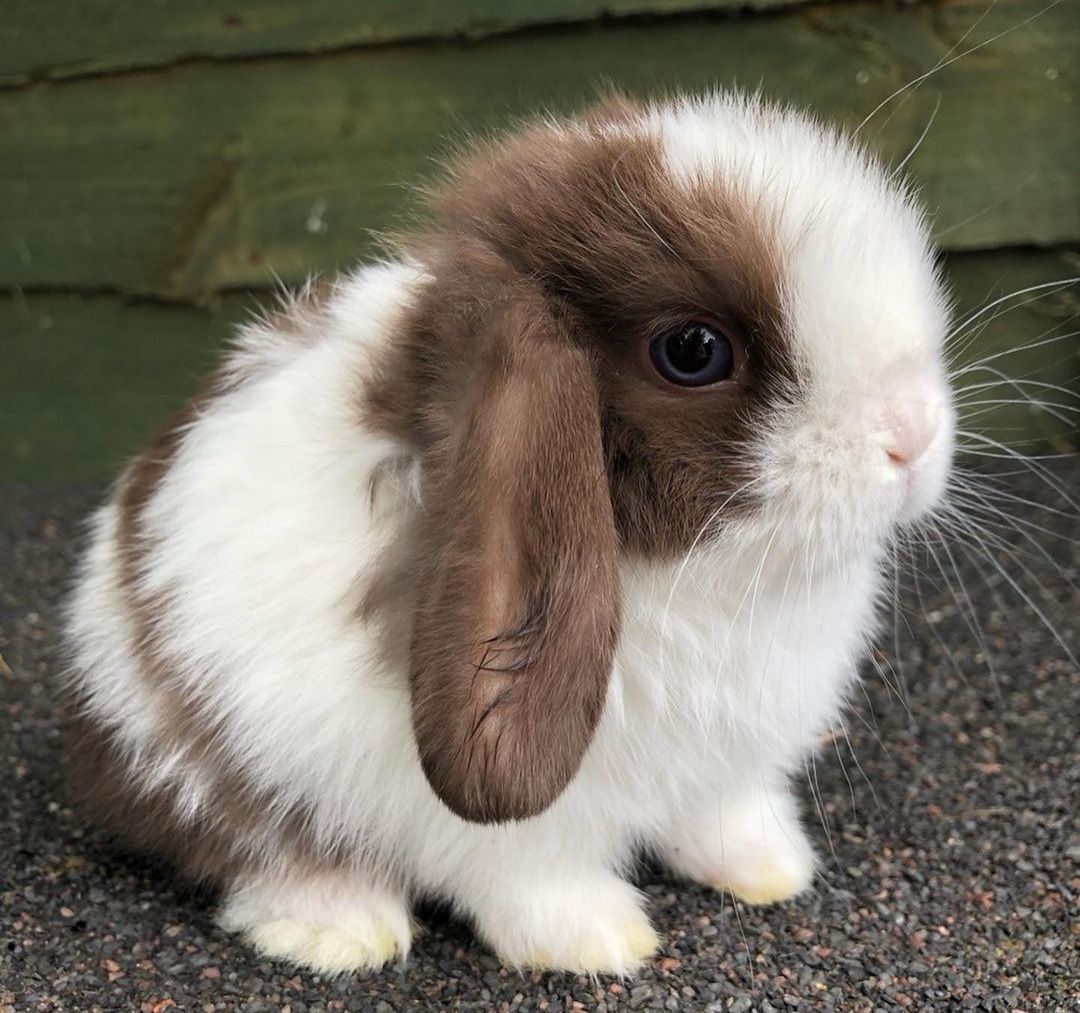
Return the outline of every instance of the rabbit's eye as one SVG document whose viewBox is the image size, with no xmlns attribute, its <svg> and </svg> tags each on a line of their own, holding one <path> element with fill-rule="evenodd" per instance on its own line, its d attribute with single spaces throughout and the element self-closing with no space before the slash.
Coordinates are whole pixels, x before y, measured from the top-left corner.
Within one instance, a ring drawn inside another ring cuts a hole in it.
<svg viewBox="0 0 1080 1013">
<path fill-rule="evenodd" d="M 657 370 L 668 382 L 685 387 L 698 387 L 713 384 L 729 378 L 733 371 L 735 358 L 732 343 L 726 335 L 714 326 L 695 321 L 667 332 L 654 339 L 650 346 L 650 359 Z"/>
</svg>

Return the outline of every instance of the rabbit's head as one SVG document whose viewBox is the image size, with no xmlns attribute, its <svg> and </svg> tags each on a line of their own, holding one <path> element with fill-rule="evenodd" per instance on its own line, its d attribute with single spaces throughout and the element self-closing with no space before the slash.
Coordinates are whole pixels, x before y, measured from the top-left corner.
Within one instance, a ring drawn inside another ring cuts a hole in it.
<svg viewBox="0 0 1080 1013">
<path fill-rule="evenodd" d="M 465 155 L 432 197 L 433 225 L 405 248 L 429 276 L 400 343 L 370 391 L 371 409 L 418 448 L 422 461 L 422 513 L 411 658 L 414 724 L 422 764 L 435 791 L 462 817 L 484 821 L 528 817 L 550 805 L 577 771 L 600 715 L 620 629 L 619 563 L 631 557 L 678 564 L 690 552 L 724 565 L 725 554 L 770 538 L 798 558 L 839 559 L 878 554 L 896 528 L 923 515 L 941 497 L 953 453 L 953 407 L 942 356 L 948 309 L 924 220 L 904 186 L 849 140 L 801 115 L 743 97 L 723 96 L 644 107 L 616 100 L 576 120 L 538 124 Z"/>
</svg>

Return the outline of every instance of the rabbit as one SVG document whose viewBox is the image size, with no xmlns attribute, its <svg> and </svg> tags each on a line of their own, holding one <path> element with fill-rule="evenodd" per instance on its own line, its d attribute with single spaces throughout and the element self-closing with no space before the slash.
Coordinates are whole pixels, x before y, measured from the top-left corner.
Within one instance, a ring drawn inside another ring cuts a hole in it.
<svg viewBox="0 0 1080 1013">
<path fill-rule="evenodd" d="M 812 884 L 816 861 L 790 783 L 841 712 L 876 623 L 891 540 L 940 502 L 951 467 L 956 419 L 942 352 L 951 307 L 921 211 L 908 187 L 844 134 L 760 97 L 723 92 L 647 102 L 615 97 L 573 117 L 540 119 L 466 149 L 425 195 L 426 220 L 389 244 L 383 259 L 300 293 L 241 329 L 217 372 L 122 475 L 95 517 L 68 609 L 71 774 L 78 799 L 123 841 L 220 890 L 219 923 L 274 958 L 329 974 L 374 969 L 409 954 L 416 898 L 446 901 L 510 967 L 629 975 L 660 945 L 631 874 L 646 853 L 680 876 L 760 905 L 793 897 Z"/>
</svg>

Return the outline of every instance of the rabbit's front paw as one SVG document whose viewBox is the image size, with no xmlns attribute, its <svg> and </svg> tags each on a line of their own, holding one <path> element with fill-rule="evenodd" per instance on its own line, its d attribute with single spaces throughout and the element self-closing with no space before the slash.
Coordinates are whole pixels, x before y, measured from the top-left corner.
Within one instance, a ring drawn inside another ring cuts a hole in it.
<svg viewBox="0 0 1080 1013">
<path fill-rule="evenodd" d="M 309 879 L 259 880 L 233 887 L 217 919 L 226 930 L 240 932 L 261 954 L 326 974 L 378 969 L 397 956 L 407 954 L 411 940 L 411 921 L 404 899 L 384 889 L 345 877 L 322 876 Z"/>
<path fill-rule="evenodd" d="M 659 937 L 640 907 L 637 892 L 628 884 L 612 875 L 533 888 L 525 892 L 499 891 L 476 910 L 478 929 L 505 963 L 521 968 L 547 969 L 589 974 L 629 974 L 658 949 Z"/>
<path fill-rule="evenodd" d="M 354 925 L 347 929 L 290 919 L 279 919 L 250 926 L 244 930 L 245 937 L 263 955 L 326 974 L 335 974 L 379 969 L 401 952 L 398 938 L 392 927 L 374 919 L 360 930 Z"/>
<path fill-rule="evenodd" d="M 720 890 L 729 891 L 748 904 L 766 904 L 787 900 L 804 891 L 811 883 L 815 867 L 814 852 L 799 822 L 794 804 L 786 792 L 775 791 L 742 800 L 736 805 L 721 805 L 696 821 L 682 826 L 667 844 L 665 851 L 668 865 L 677 874 Z"/>
<path fill-rule="evenodd" d="M 748 904 L 769 904 L 787 900 L 801 893 L 810 885 L 814 868 L 812 860 L 795 847 L 770 847 L 739 856 L 737 860 L 725 862 L 723 870 L 708 884 L 719 890 L 729 890 L 738 898 Z"/>
</svg>

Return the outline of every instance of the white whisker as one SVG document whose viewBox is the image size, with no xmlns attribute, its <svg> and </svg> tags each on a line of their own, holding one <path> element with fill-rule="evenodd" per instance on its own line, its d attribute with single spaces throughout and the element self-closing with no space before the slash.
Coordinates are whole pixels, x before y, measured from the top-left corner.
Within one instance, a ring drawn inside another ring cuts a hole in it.
<svg viewBox="0 0 1080 1013">
<path fill-rule="evenodd" d="M 929 70 L 907 82 L 879 103 L 860 123 L 854 130 L 855 135 L 883 108 L 902 94 L 921 85 L 925 81 L 950 65 L 975 53 L 1024 27 L 1058 5 L 1061 0 L 1054 0 L 1044 8 L 1018 23 L 955 55 L 950 55 L 978 26 L 996 5 L 997 0 L 993 0 L 989 6 L 940 60 Z"/>
<path fill-rule="evenodd" d="M 936 119 L 941 107 L 941 98 L 939 94 L 936 100 L 934 108 L 921 133 L 913 146 L 900 162 L 892 168 L 893 174 L 900 175 L 910 160 L 917 152 L 925 140 Z"/>
</svg>

